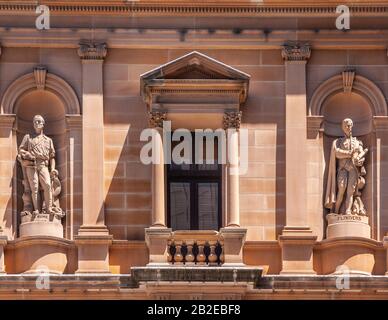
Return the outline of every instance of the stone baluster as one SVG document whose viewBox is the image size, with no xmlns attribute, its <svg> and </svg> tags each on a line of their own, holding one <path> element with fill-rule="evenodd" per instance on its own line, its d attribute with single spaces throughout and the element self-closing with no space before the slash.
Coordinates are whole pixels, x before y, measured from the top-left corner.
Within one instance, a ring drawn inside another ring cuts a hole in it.
<svg viewBox="0 0 388 320">
<path fill-rule="evenodd" d="M 182 246 L 182 241 L 175 241 L 175 245 L 176 251 L 174 257 L 175 264 L 182 264 L 183 258 L 183 256 L 181 252 Z"/>
<path fill-rule="evenodd" d="M 194 262 L 195 256 L 194 258 L 193 252 L 194 240 L 188 240 L 187 242 L 186 240 L 187 252 L 185 259 L 186 263 L 187 264 L 193 264 Z"/>
<path fill-rule="evenodd" d="M 208 257 L 209 265 L 213 265 L 217 263 L 217 256 L 215 252 L 217 241 L 213 240 L 212 240 L 208 242 L 210 248 L 210 252 Z"/>
<path fill-rule="evenodd" d="M 206 256 L 204 252 L 205 243 L 206 242 L 202 240 L 198 240 L 197 243 L 198 249 L 197 260 L 197 264 L 202 265 L 204 265 L 206 260 Z"/>
<path fill-rule="evenodd" d="M 168 263 L 172 263 L 172 258 L 171 249 L 174 244 L 174 242 L 172 241 L 168 241 L 167 248 L 167 259 Z"/>
<path fill-rule="evenodd" d="M 219 257 L 220 261 L 220 264 L 223 264 L 225 260 L 224 250 L 224 246 L 222 242 L 219 242 L 221 248 L 221 252 Z"/>
</svg>

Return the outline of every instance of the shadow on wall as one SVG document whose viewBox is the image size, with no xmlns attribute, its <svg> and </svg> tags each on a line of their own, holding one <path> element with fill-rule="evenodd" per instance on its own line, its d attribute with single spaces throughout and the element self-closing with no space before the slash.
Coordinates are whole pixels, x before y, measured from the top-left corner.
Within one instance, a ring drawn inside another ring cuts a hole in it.
<svg viewBox="0 0 388 320">
<path fill-rule="evenodd" d="M 249 130 L 268 129 L 275 132 L 275 137 L 268 143 L 264 146 L 259 147 L 263 149 L 257 152 L 264 153 L 258 156 L 261 164 L 266 172 L 264 176 L 268 177 L 269 172 L 273 172 L 270 167 L 275 165 L 274 176 L 270 176 L 271 179 L 275 179 L 275 190 L 268 190 L 263 194 L 267 199 L 267 203 L 268 207 L 266 209 L 273 212 L 275 223 L 275 234 L 270 233 L 270 238 L 264 240 L 276 240 L 281 233 L 286 224 L 285 205 L 285 137 L 285 121 L 284 117 L 285 107 L 285 99 L 280 97 L 264 98 L 251 90 L 246 103 L 242 108 L 242 124 L 247 126 Z M 271 198 L 275 198 L 275 202 L 271 204 Z M 273 227 L 273 225 L 267 225 L 264 227 Z M 248 167 L 252 165 L 250 160 Z"/>
<path fill-rule="evenodd" d="M 152 200 L 151 193 L 151 166 L 142 164 L 140 160 L 140 151 L 145 142 L 140 142 L 140 135 L 142 130 L 148 127 L 148 120 L 145 107 L 142 101 L 134 102 L 129 102 L 125 99 L 116 99 L 110 98 L 105 103 L 106 107 L 104 112 L 105 132 L 105 188 L 106 192 L 105 203 L 105 223 L 116 240 L 139 240 L 144 241 L 144 228 L 149 227 L 151 223 L 151 204 Z M 132 111 L 127 109 L 129 103 L 131 105 Z"/>
</svg>

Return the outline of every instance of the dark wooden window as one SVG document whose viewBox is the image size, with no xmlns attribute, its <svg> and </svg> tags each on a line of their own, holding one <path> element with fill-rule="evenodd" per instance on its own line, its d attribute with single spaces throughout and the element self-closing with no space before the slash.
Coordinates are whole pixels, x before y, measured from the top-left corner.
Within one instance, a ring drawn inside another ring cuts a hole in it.
<svg viewBox="0 0 388 320">
<path fill-rule="evenodd" d="M 222 165 L 217 163 L 218 157 L 218 141 L 216 137 L 214 141 L 215 151 L 215 160 L 214 164 L 195 164 L 195 138 L 192 134 L 192 164 L 175 164 L 167 165 L 167 195 L 168 203 L 167 207 L 168 213 L 168 225 L 174 230 L 218 230 L 221 225 L 221 214 L 222 210 L 221 206 L 222 170 Z M 206 157 L 206 139 L 204 139 L 204 149 L 203 156 Z M 172 150 L 178 142 L 172 142 Z"/>
</svg>

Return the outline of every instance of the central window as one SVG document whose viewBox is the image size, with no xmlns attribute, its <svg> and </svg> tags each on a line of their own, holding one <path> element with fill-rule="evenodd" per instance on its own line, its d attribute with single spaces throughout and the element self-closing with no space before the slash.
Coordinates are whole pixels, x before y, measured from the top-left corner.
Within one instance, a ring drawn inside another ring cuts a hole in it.
<svg viewBox="0 0 388 320">
<path fill-rule="evenodd" d="M 201 153 L 196 146 L 194 134 L 192 134 L 192 151 L 189 158 L 191 159 L 190 163 L 177 164 L 172 161 L 167 167 L 168 225 L 174 230 L 219 230 L 221 223 L 221 212 L 222 165 L 218 163 L 219 146 L 217 137 L 213 137 L 213 145 L 209 144 L 209 140 L 201 136 L 203 149 Z M 210 148 L 214 148 L 214 163 L 209 162 L 206 158 L 206 151 Z M 172 149 L 181 142 L 173 141 L 171 143 Z M 203 164 L 199 164 L 197 159 L 202 159 Z"/>
</svg>

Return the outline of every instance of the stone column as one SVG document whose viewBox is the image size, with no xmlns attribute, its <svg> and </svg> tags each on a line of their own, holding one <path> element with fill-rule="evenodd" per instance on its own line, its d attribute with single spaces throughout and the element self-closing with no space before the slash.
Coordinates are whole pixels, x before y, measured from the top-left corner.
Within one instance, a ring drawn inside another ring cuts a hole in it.
<svg viewBox="0 0 388 320">
<path fill-rule="evenodd" d="M 152 143 L 152 153 L 154 162 L 152 164 L 152 223 L 151 227 L 145 229 L 145 238 L 149 251 L 149 261 L 148 266 L 160 266 L 167 265 L 167 243 L 171 235 L 171 229 L 166 227 L 166 220 L 165 171 L 165 166 L 163 144 L 163 121 L 166 120 L 166 113 L 160 112 L 149 112 L 149 125 L 153 130 Z"/>
<path fill-rule="evenodd" d="M 68 213 L 66 219 L 66 238 L 73 240 L 74 238 L 74 231 L 75 227 L 79 227 L 79 225 L 74 226 L 75 215 L 78 214 L 80 209 L 82 210 L 82 203 L 74 202 L 75 194 L 82 192 L 82 170 L 78 169 L 82 163 L 82 115 L 67 115 L 66 118 L 68 138 L 68 157 L 67 155 L 68 163 L 68 192 L 69 196 L 68 203 Z"/>
<path fill-rule="evenodd" d="M 13 199 L 13 182 L 14 172 L 16 175 L 16 168 L 14 168 L 17 164 L 15 154 L 13 148 L 14 147 L 13 138 L 14 133 L 13 128 L 15 120 L 15 115 L 0 115 L 0 144 L 1 148 L 0 159 L 0 183 L 1 187 L 0 192 L 0 227 L 3 231 L 2 235 L 8 237 L 8 239 L 12 239 L 14 234 L 16 234 L 17 226 L 13 214 L 15 208 L 12 207 Z"/>
<path fill-rule="evenodd" d="M 152 227 L 166 227 L 166 215 L 165 210 L 166 206 L 165 199 L 165 166 L 163 146 L 163 123 L 166 119 L 166 113 L 156 112 L 149 112 L 149 122 L 150 126 L 153 130 L 153 134 L 152 141 L 153 141 L 152 150 L 154 161 L 152 165 Z"/>
<path fill-rule="evenodd" d="M 290 42 L 284 45 L 282 52 L 282 56 L 285 61 L 286 103 L 285 111 L 286 157 L 285 161 L 286 181 L 286 225 L 279 239 L 282 250 L 282 274 L 314 274 L 313 265 L 313 246 L 317 238 L 308 225 L 307 206 L 307 179 L 306 146 L 307 139 L 306 132 L 307 101 L 306 96 L 306 63 L 310 56 L 311 50 L 309 45 L 295 42 Z"/>
<path fill-rule="evenodd" d="M 246 237 L 247 229 L 240 227 L 240 222 L 239 199 L 240 194 L 239 189 L 239 132 L 241 121 L 241 111 L 237 112 L 226 112 L 224 115 L 224 130 L 227 130 L 227 178 L 226 176 L 227 184 L 227 208 L 226 227 L 221 229 L 220 233 L 224 241 L 224 266 L 243 266 L 243 248 Z"/>
<path fill-rule="evenodd" d="M 75 239 L 78 247 L 78 268 L 77 273 L 104 272 L 109 272 L 109 246 L 112 240 L 104 221 L 104 136 L 103 107 L 103 62 L 107 52 L 106 44 L 102 43 L 98 44 L 92 43 L 81 43 L 78 52 L 82 62 L 82 149 L 83 173 L 82 177 L 83 191 L 83 222 Z"/>
<path fill-rule="evenodd" d="M 376 233 L 377 235 L 377 240 L 380 241 L 382 231 L 384 231 L 383 227 L 387 225 L 388 219 L 385 213 L 388 203 L 385 194 L 388 183 L 387 174 L 388 176 L 388 117 L 382 116 L 375 116 L 373 120 L 377 140 L 376 147 L 377 154 L 376 165 L 377 163 L 376 172 L 376 190 L 377 204 L 376 208 L 377 214 L 376 214 L 378 221 L 375 223 L 378 229 Z M 387 232 L 383 238 L 383 244 L 386 250 L 386 275 L 388 275 L 388 234 Z"/>
<path fill-rule="evenodd" d="M 376 185 L 375 189 L 376 203 L 376 220 L 373 227 L 378 229 L 373 232 L 379 242 L 386 232 L 384 227 L 388 225 L 388 200 L 385 194 L 388 186 L 388 116 L 374 116 L 373 120 L 376 142 Z"/>
<path fill-rule="evenodd" d="M 4 274 L 5 272 L 5 262 L 4 249 L 7 243 L 7 236 L 4 235 L 1 226 L 0 227 L 0 274 Z"/>
</svg>

